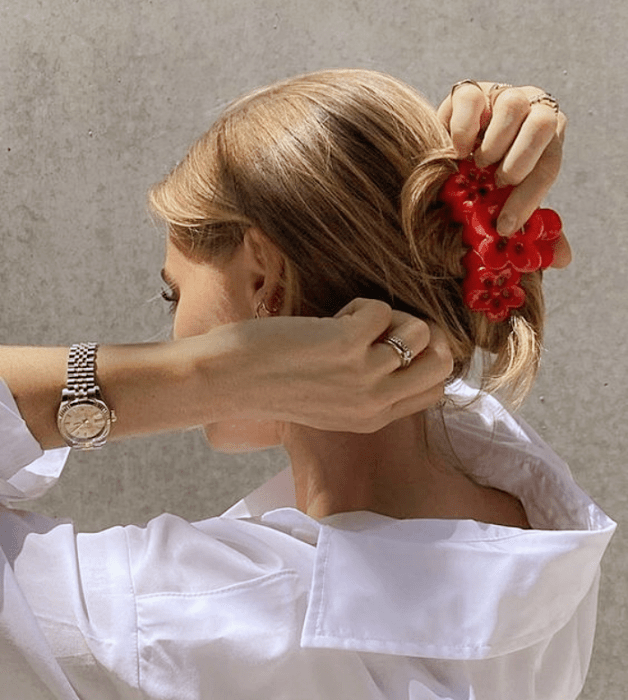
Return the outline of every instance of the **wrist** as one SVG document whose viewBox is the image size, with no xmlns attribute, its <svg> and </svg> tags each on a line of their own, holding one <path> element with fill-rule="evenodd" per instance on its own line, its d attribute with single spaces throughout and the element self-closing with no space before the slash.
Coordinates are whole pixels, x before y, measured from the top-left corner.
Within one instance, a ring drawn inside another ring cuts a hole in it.
<svg viewBox="0 0 628 700">
<path fill-rule="evenodd" d="M 99 379 L 103 395 L 117 416 L 117 422 L 112 428 L 112 439 L 150 433 L 155 433 L 189 428 L 201 423 L 201 411 L 194 401 L 194 358 L 188 347 L 174 343 L 159 343 L 118 346 L 102 346 L 99 350 Z"/>
<path fill-rule="evenodd" d="M 96 375 L 96 356 L 98 347 L 96 343 L 78 343 L 71 347 L 69 353 L 66 385 L 61 393 L 61 401 L 57 415 L 57 425 L 62 438 L 71 447 L 85 450 L 98 449 L 105 445 L 112 426 L 116 419 L 115 413 L 108 407 L 102 396 Z"/>
</svg>

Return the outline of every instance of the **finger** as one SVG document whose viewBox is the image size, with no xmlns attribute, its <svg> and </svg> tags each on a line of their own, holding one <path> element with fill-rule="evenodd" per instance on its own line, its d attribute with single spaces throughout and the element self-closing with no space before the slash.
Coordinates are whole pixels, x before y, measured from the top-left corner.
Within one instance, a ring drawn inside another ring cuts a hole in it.
<svg viewBox="0 0 628 700">
<path fill-rule="evenodd" d="M 387 330 L 384 336 L 398 338 L 411 352 L 413 356 L 413 361 L 424 352 L 431 340 L 431 333 L 429 325 L 423 321 L 403 312 L 393 311 L 391 326 Z M 400 354 L 394 347 L 382 340 L 372 346 L 371 361 L 381 366 L 385 374 L 389 374 L 401 367 L 401 359 Z"/>
<path fill-rule="evenodd" d="M 503 207 L 497 221 L 497 231 L 503 235 L 510 235 L 520 229 L 542 202 L 558 175 L 562 158 L 562 144 L 556 136 L 547 146 L 530 173 L 512 192 Z"/>
<path fill-rule="evenodd" d="M 554 251 L 554 259 L 551 267 L 558 269 L 562 269 L 568 266 L 572 259 L 572 254 L 570 245 L 563 231 L 561 233 L 561 237 L 556 244 Z"/>
<path fill-rule="evenodd" d="M 422 393 L 399 401 L 391 406 L 388 415 L 390 422 L 418 413 L 436 405 L 441 401 L 444 395 L 444 381 Z"/>
<path fill-rule="evenodd" d="M 537 163 L 540 162 L 548 145 L 556 138 L 556 132 L 558 125 L 558 116 L 551 107 L 543 104 L 537 104 L 529 108 L 529 112 L 522 124 L 517 135 L 496 172 L 496 176 L 501 183 L 516 185 L 523 181 L 532 171 Z"/>
<path fill-rule="evenodd" d="M 541 204 L 547 192 L 557 177 L 562 159 L 562 149 L 567 121 L 567 117 L 560 111 L 557 116 L 557 124 L 554 136 L 539 159 L 533 170 L 513 191 L 503 207 L 497 222 L 497 231 L 503 235 L 510 235 L 521 228 L 535 209 Z"/>
<path fill-rule="evenodd" d="M 388 335 L 394 335 L 400 337 L 412 345 L 412 350 L 417 355 L 425 349 L 431 340 L 431 326 L 425 321 L 405 312 L 394 310 L 392 311 L 390 327 L 388 331 Z"/>
<path fill-rule="evenodd" d="M 442 382 L 419 394 L 415 394 L 394 403 L 369 420 L 362 420 L 352 427 L 352 432 L 361 433 L 372 433 L 380 430 L 389 424 L 395 421 L 418 413 L 438 404 L 442 400 L 444 393 L 444 382 Z"/>
<path fill-rule="evenodd" d="M 494 98 L 491 118 L 481 143 L 474 155 L 476 164 L 480 167 L 485 167 L 502 159 L 513 143 L 522 125 L 530 113 L 530 106 L 528 98 L 522 90 L 515 88 L 508 88 L 498 93 Z"/>
<path fill-rule="evenodd" d="M 481 89 L 471 84 L 463 84 L 458 87 L 450 97 L 451 107 L 451 115 L 449 121 L 449 128 L 455 150 L 458 158 L 463 159 L 471 154 L 481 130 L 490 115 L 490 106 L 487 97 Z"/>
<path fill-rule="evenodd" d="M 446 99 L 440 104 L 437 110 L 437 116 L 438 118 L 449 131 L 449 125 L 452 113 L 452 104 L 451 97 L 449 94 Z"/>
<path fill-rule="evenodd" d="M 340 311 L 335 314 L 334 318 L 341 319 L 354 325 L 354 331 L 352 336 L 370 344 L 376 341 L 390 326 L 392 317 L 392 308 L 386 303 L 379 300 L 356 298 L 343 307 Z"/>
<path fill-rule="evenodd" d="M 371 313 L 384 313 L 384 309 L 387 309 L 389 317 L 392 311 L 391 307 L 385 302 L 375 299 L 371 299 L 356 297 L 339 310 L 333 317 L 338 318 L 345 316 L 356 315 L 361 319 Z"/>
<path fill-rule="evenodd" d="M 453 358 L 444 332 L 435 326 L 430 325 L 430 344 L 417 356 L 407 368 L 392 372 L 381 381 L 381 395 L 385 403 L 392 404 L 409 397 L 429 391 L 435 386 L 443 382 L 453 372 Z"/>
</svg>

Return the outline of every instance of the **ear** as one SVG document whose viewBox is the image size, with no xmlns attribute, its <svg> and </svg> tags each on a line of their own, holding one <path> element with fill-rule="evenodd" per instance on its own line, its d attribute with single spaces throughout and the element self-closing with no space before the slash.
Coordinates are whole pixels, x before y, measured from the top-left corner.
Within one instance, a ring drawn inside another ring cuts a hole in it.
<svg viewBox="0 0 628 700">
<path fill-rule="evenodd" d="M 279 249 L 260 229 L 252 227 L 245 232 L 242 244 L 242 251 L 249 270 L 252 274 L 254 288 L 252 300 L 255 308 L 260 302 L 265 301 L 267 307 L 279 313 L 283 306 L 285 281 L 284 277 L 285 265 L 285 258 Z"/>
</svg>

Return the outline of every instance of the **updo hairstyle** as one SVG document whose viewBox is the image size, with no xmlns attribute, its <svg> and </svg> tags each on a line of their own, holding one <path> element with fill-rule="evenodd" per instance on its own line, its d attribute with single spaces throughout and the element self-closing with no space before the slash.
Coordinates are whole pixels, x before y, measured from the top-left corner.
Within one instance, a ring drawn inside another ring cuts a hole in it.
<svg viewBox="0 0 628 700">
<path fill-rule="evenodd" d="M 504 388 L 513 403 L 519 403 L 530 388 L 538 368 L 543 328 L 543 303 L 540 273 L 522 276 L 527 302 L 502 323 L 489 322 L 483 313 L 472 312 L 463 304 L 461 283 L 465 272 L 460 261 L 464 254 L 460 226 L 452 222 L 436 196 L 447 177 L 456 170 L 451 139 L 432 108 L 418 92 L 390 76 L 366 70 L 331 70 L 295 77 L 255 91 L 235 101 L 189 151 L 184 160 L 148 194 L 152 210 L 167 223 L 170 238 L 180 251 L 196 261 L 228 259 L 242 242 L 245 230 L 257 226 L 285 256 L 285 313 L 331 317 L 354 297 L 377 298 L 438 325 L 446 332 L 454 357 L 454 378 L 466 375 L 477 347 L 488 352 L 483 364 L 483 388 L 492 391 Z"/>
</svg>

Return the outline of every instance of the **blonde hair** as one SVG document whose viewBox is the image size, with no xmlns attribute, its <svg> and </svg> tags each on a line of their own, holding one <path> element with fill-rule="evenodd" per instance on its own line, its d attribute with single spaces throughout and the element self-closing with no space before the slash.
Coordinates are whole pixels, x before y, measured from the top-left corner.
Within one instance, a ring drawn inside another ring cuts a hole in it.
<svg viewBox="0 0 628 700">
<path fill-rule="evenodd" d="M 285 291 L 293 314 L 331 316 L 356 296 L 377 298 L 439 325 L 447 333 L 454 358 L 454 378 L 466 375 L 476 347 L 491 353 L 483 364 L 483 386 L 488 390 L 505 389 L 515 404 L 523 400 L 538 370 L 543 326 L 543 301 L 539 274 L 525 275 L 526 302 L 507 322 L 490 323 L 483 314 L 470 311 L 463 302 L 461 284 L 465 272 L 460 263 L 464 252 L 459 225 L 452 223 L 436 197 L 443 182 L 456 169 L 450 138 L 431 107 L 418 92 L 388 75 L 364 70 L 332 70 L 295 77 L 255 91 L 235 101 L 190 150 L 185 159 L 148 194 L 152 208 L 167 224 L 172 242 L 196 261 L 229 256 L 238 248 L 248 227 L 258 227 L 282 252 L 286 261 Z"/>
</svg>

